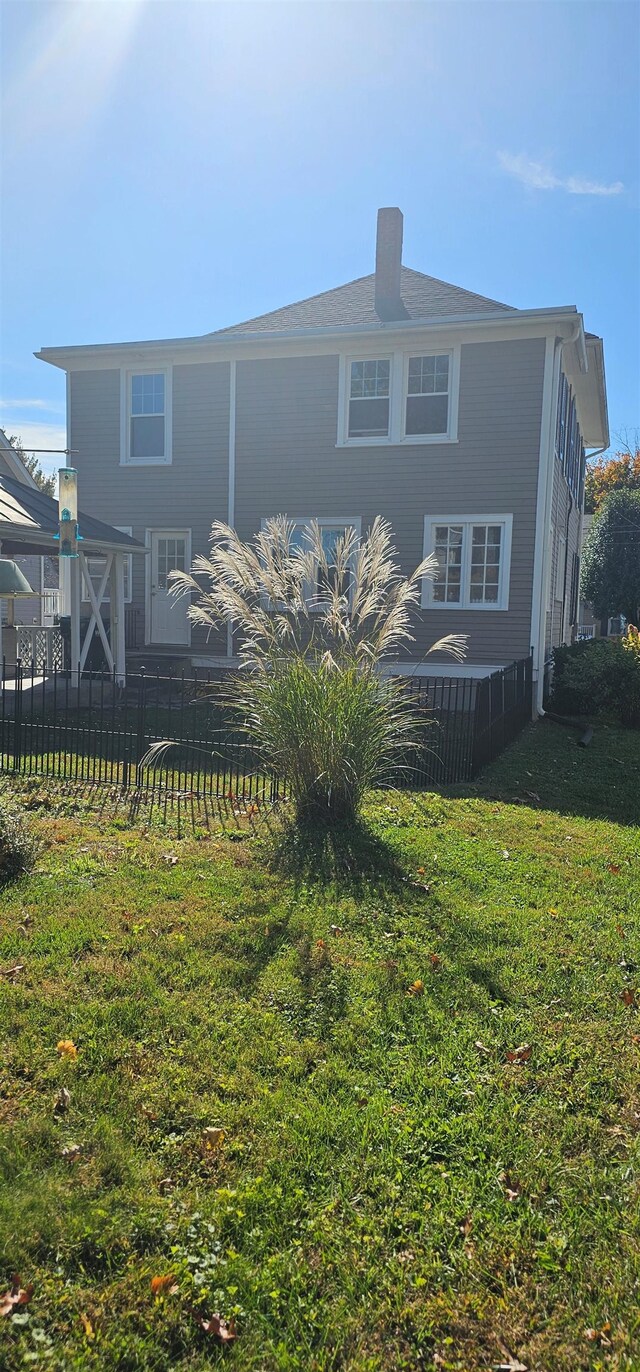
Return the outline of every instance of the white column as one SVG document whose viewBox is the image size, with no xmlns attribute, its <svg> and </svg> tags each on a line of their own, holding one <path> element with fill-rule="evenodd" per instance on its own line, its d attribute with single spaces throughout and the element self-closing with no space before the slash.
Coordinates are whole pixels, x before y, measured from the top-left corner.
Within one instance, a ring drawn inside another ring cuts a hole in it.
<svg viewBox="0 0 640 1372">
<path fill-rule="evenodd" d="M 126 678 L 125 615 L 125 554 L 117 552 L 113 558 L 110 576 L 110 630 L 111 646 L 114 662 L 114 670 L 116 682 L 119 686 L 124 686 Z"/>
<path fill-rule="evenodd" d="M 79 557 L 62 559 L 69 567 L 68 574 L 70 626 L 71 678 L 72 684 L 79 684 L 78 677 L 78 668 L 81 654 L 80 631 L 80 611 L 81 589 Z"/>
</svg>

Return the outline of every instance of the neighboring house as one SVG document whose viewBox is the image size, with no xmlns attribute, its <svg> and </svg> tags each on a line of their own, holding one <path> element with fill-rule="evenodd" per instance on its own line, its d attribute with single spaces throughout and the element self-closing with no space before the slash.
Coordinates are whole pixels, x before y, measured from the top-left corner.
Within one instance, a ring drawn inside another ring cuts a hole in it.
<svg viewBox="0 0 640 1372">
<path fill-rule="evenodd" d="M 402 216 L 398 209 L 379 210 L 375 273 L 333 290 L 205 336 L 144 342 L 44 348 L 37 356 L 67 372 L 68 448 L 76 450 L 81 500 L 149 546 L 148 558 L 135 559 L 129 593 L 150 650 L 182 655 L 196 665 L 233 662 L 233 641 L 221 634 L 209 639 L 188 624 L 185 602 L 168 597 L 167 574 L 207 549 L 211 520 L 225 519 L 249 540 L 267 516 L 284 513 L 301 524 L 316 516 L 331 536 L 348 523 L 363 532 L 378 513 L 391 521 L 403 569 L 409 574 L 428 551 L 436 551 L 440 568 L 436 584 L 425 583 L 412 649 L 401 663 L 404 670 L 481 675 L 533 651 L 540 701 L 544 666 L 553 646 L 572 637 L 577 621 L 580 531 L 586 449 L 607 446 L 608 432 L 602 341 L 584 332 L 582 316 L 574 306 L 518 310 L 401 266 Z M 465 666 L 423 658 L 434 639 L 452 631 L 469 634 Z"/>
<path fill-rule="evenodd" d="M 32 598 L 17 599 L 12 607 L 13 622 L 18 625 L 40 625 L 50 627 L 54 622 L 59 610 L 58 568 L 56 558 L 32 555 L 18 556 L 15 560 L 36 594 Z M 0 429 L 0 472 L 19 481 L 30 489 L 37 489 L 37 483 L 27 469 L 16 451 L 9 442 L 4 431 Z M 7 601 L 0 601 L 0 616 L 3 623 L 7 621 Z"/>
</svg>

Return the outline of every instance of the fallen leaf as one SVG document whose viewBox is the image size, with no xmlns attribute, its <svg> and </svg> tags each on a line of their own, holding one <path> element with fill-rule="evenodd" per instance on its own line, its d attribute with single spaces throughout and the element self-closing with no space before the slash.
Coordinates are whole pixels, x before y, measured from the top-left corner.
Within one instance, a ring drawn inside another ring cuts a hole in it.
<svg viewBox="0 0 640 1372">
<path fill-rule="evenodd" d="M 202 1143 L 203 1147 L 206 1152 L 211 1152 L 219 1150 L 223 1145 L 225 1137 L 225 1129 L 218 1127 L 207 1127 L 203 1130 L 202 1139 Z"/>
<path fill-rule="evenodd" d="M 510 857 L 510 853 L 509 851 L 505 849 L 506 850 L 502 850 L 502 855 L 505 860 L 508 860 Z"/>
<path fill-rule="evenodd" d="M 17 975 L 25 970 L 25 964 L 20 964 L 18 963 L 9 968 L 4 969 L 0 969 L 0 977 L 8 978 L 13 980 Z"/>
<path fill-rule="evenodd" d="M 533 800 L 540 803 L 541 799 L 540 795 L 536 792 L 531 790 L 524 791 L 524 795 Z"/>
<path fill-rule="evenodd" d="M 630 1006 L 635 1003 L 635 991 L 631 988 L 625 988 L 621 993 L 621 999 L 625 1005 Z"/>
<path fill-rule="evenodd" d="M 507 1051 L 506 1058 L 509 1063 L 524 1063 L 530 1059 L 532 1052 L 532 1047 L 527 1044 L 523 1044 L 512 1050 Z"/>
<path fill-rule="evenodd" d="M 558 915 L 558 911 L 556 907 L 551 907 L 548 911 L 548 915 L 555 917 Z"/>
<path fill-rule="evenodd" d="M 621 869 L 620 865 L 615 863 L 608 863 L 608 871 L 612 874 L 617 875 L 620 873 Z"/>
<path fill-rule="evenodd" d="M 480 1051 L 486 1054 L 490 1054 L 491 1050 L 479 1040 L 475 1040 L 474 1046 Z"/>
<path fill-rule="evenodd" d="M 211 1335 L 222 1343 L 227 1344 L 233 1342 L 237 1337 L 234 1318 L 232 1317 L 228 1323 L 217 1313 L 207 1318 L 195 1310 L 191 1310 L 193 1317 L 204 1332 Z"/>
<path fill-rule="evenodd" d="M 503 1173 L 500 1179 L 504 1189 L 506 1198 L 510 1202 L 515 1202 L 519 1200 L 521 1195 L 522 1189 L 520 1183 L 514 1178 L 507 1173 Z"/>
<path fill-rule="evenodd" d="M 83 1152 L 83 1146 L 79 1144 L 71 1144 L 61 1149 L 61 1157 L 70 1162 L 74 1162 L 79 1159 Z"/>
<path fill-rule="evenodd" d="M 69 1108 L 71 1101 L 71 1095 L 68 1089 L 64 1086 L 59 1089 L 54 1105 L 54 1114 L 62 1114 Z"/>
<path fill-rule="evenodd" d="M 95 1331 L 92 1322 L 85 1314 L 81 1312 L 79 1317 L 84 1329 L 85 1335 L 89 1340 L 93 1340 L 95 1337 Z"/>
<path fill-rule="evenodd" d="M 496 1340 L 499 1349 L 505 1361 L 501 1363 L 493 1365 L 495 1372 L 528 1372 L 527 1366 L 511 1353 L 501 1339 L 497 1338 Z"/>
<path fill-rule="evenodd" d="M 331 933 L 335 936 L 341 936 L 343 933 L 343 927 L 331 924 L 330 929 Z"/>
<path fill-rule="evenodd" d="M 327 945 L 326 941 L 320 937 L 316 942 L 316 947 L 322 949 L 326 949 Z"/>
<path fill-rule="evenodd" d="M 0 1298 L 0 1318 L 13 1314 L 15 1310 L 30 1303 L 33 1295 L 34 1287 L 32 1283 L 25 1288 L 21 1287 L 19 1275 L 14 1274 L 11 1279 L 11 1286 Z"/>
<path fill-rule="evenodd" d="M 174 1188 L 175 1183 L 171 1177 L 165 1177 L 158 1182 L 158 1188 L 163 1195 Z"/>
<path fill-rule="evenodd" d="M 418 867 L 417 870 L 417 875 L 422 876 L 426 875 L 426 869 L 423 867 Z"/>
<path fill-rule="evenodd" d="M 416 979 L 409 987 L 407 991 L 407 995 L 413 997 L 418 997 L 423 995 L 424 991 L 424 984 L 422 980 Z"/>
<path fill-rule="evenodd" d="M 466 1237 L 468 1237 L 472 1230 L 473 1226 L 473 1220 L 471 1216 L 467 1216 L 464 1221 L 460 1224 L 459 1228 L 461 1233 Z"/>
<path fill-rule="evenodd" d="M 63 1039 L 57 1042 L 57 1051 L 61 1058 L 65 1058 L 72 1061 L 76 1061 L 78 1054 L 77 1047 L 71 1039 Z"/>
<path fill-rule="evenodd" d="M 156 1296 L 167 1294 L 177 1294 L 179 1289 L 174 1273 L 169 1273 L 162 1275 L 153 1277 L 150 1284 L 152 1294 Z"/>
<path fill-rule="evenodd" d="M 167 864 L 172 866 L 177 864 L 179 860 L 178 856 L 174 854 L 163 854 L 163 859 Z"/>
<path fill-rule="evenodd" d="M 430 953 L 429 958 L 432 966 L 435 968 L 439 966 L 441 962 L 440 956 L 434 953 Z"/>
<path fill-rule="evenodd" d="M 585 1331 L 585 1336 L 589 1342 L 600 1342 L 609 1347 L 611 1342 L 608 1336 L 611 1330 L 611 1325 L 608 1320 L 600 1329 L 590 1328 Z"/>
<path fill-rule="evenodd" d="M 619 936 L 624 939 L 626 936 L 623 926 L 619 923 L 615 924 L 615 929 Z"/>
</svg>

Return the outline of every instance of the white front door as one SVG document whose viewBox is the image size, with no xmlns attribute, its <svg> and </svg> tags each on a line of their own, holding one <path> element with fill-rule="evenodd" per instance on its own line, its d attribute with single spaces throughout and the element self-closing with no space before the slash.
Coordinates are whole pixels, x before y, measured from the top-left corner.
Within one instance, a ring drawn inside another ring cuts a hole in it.
<svg viewBox="0 0 640 1372">
<path fill-rule="evenodd" d="M 170 592 L 169 574 L 174 570 L 189 570 L 191 561 L 190 530 L 150 530 L 151 557 L 150 582 L 149 641 L 154 644 L 163 644 L 188 647 L 190 640 L 190 623 L 186 615 L 190 600 L 188 596 L 177 599 Z"/>
</svg>

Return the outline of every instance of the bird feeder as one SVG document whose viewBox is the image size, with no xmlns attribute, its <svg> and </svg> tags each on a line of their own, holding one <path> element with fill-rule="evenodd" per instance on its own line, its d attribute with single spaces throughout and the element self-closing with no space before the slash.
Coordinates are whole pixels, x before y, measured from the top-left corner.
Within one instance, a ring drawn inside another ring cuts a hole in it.
<svg viewBox="0 0 640 1372">
<path fill-rule="evenodd" d="M 69 558 L 78 556 L 78 541 L 80 537 L 78 529 L 77 476 L 77 470 L 73 468 L 61 468 L 59 472 L 59 532 L 58 536 L 60 544 L 59 551 L 59 556 Z"/>
</svg>

